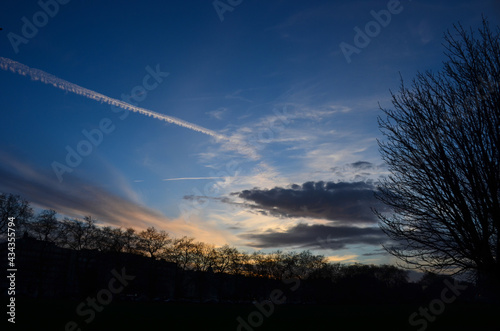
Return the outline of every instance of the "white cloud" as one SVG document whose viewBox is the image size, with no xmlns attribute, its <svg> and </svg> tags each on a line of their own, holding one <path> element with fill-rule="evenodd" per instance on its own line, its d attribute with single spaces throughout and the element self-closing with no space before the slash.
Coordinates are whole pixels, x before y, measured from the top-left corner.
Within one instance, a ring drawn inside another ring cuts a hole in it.
<svg viewBox="0 0 500 331">
<path fill-rule="evenodd" d="M 207 114 L 211 117 L 216 119 L 221 120 L 222 119 L 224 114 L 228 111 L 228 109 L 223 107 L 221 107 L 217 109 L 206 113 Z"/>
</svg>

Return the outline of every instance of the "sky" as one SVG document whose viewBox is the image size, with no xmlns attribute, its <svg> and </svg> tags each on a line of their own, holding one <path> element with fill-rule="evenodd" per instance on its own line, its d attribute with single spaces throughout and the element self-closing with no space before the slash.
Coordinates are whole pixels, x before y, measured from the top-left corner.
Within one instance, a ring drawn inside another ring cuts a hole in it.
<svg viewBox="0 0 500 331">
<path fill-rule="evenodd" d="M 381 246 L 388 239 L 380 230 L 371 208 L 387 211 L 374 197 L 377 182 L 389 174 L 379 153 L 377 139 L 383 139 L 376 120 L 384 108 L 391 108 L 391 91 L 397 93 L 401 80 L 409 84 L 418 71 L 439 71 L 445 58 L 442 35 L 456 23 L 477 29 L 484 14 L 492 25 L 499 25 L 500 3 L 492 0 L 466 1 L 260 1 L 238 0 L 204 1 L 87 1 L 69 0 L 24 1 L 5 2 L 0 13 L 0 172 L 0 192 L 18 194 L 32 203 L 36 210 L 55 209 L 61 217 L 82 218 L 89 214 L 101 224 L 141 230 L 151 226 L 168 231 L 173 237 L 189 236 L 217 246 L 228 244 L 245 251 L 308 250 L 342 263 L 394 263 Z"/>
</svg>

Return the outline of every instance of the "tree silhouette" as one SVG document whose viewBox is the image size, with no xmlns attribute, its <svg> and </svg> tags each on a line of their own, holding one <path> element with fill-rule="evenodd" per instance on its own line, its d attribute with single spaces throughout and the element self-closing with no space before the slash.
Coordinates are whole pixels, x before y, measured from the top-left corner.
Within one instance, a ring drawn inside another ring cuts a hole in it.
<svg viewBox="0 0 500 331">
<path fill-rule="evenodd" d="M 151 259 L 156 259 L 162 252 L 171 241 L 169 234 L 163 230 L 157 230 L 153 227 L 148 227 L 146 230 L 142 231 L 138 234 L 139 239 L 138 244 L 138 248 L 144 252 L 150 255 Z"/>
<path fill-rule="evenodd" d="M 131 253 L 136 253 L 137 251 L 138 244 L 139 240 L 138 236 L 133 228 L 127 228 L 126 230 L 122 232 L 122 238 L 124 246 L 123 247 L 124 252 Z"/>
<path fill-rule="evenodd" d="M 83 221 L 76 219 L 71 220 L 69 219 L 64 219 L 62 222 L 62 232 L 64 235 L 61 240 L 62 246 L 77 250 L 88 249 L 96 249 L 98 242 L 98 237 L 99 229 L 95 226 L 96 220 L 89 216 L 85 216 Z"/>
<path fill-rule="evenodd" d="M 55 243 L 59 242 L 59 241 L 62 236 L 62 227 L 61 223 L 56 219 L 56 210 L 44 210 L 39 214 L 38 214 L 35 221 L 28 223 L 28 227 L 30 234 L 39 240 Z"/>
<path fill-rule="evenodd" d="M 14 216 L 16 227 L 15 229 L 19 235 L 20 234 L 19 231 L 23 229 L 26 225 L 26 224 L 33 215 L 33 211 L 28 202 L 17 195 L 9 194 L 0 194 L 0 236 L 4 235 L 7 233 L 9 218 Z"/>
<path fill-rule="evenodd" d="M 197 271 L 206 271 L 210 268 L 214 268 L 216 261 L 217 254 L 214 245 L 201 242 L 196 242 L 198 243 L 194 243 L 192 252 L 193 256 L 192 261 L 193 259 L 193 269 Z"/>
<path fill-rule="evenodd" d="M 246 259 L 246 255 L 239 252 L 235 247 L 231 247 L 226 244 L 225 246 L 219 247 L 215 249 L 216 255 L 215 272 L 224 272 L 234 274 L 241 274 L 243 270 L 242 271 L 242 266 Z"/>
<path fill-rule="evenodd" d="M 172 246 L 167 253 L 167 260 L 177 263 L 182 269 L 187 269 L 193 267 L 195 257 L 196 247 L 195 238 L 184 236 L 185 237 L 174 239 L 172 245 Z"/>
<path fill-rule="evenodd" d="M 110 226 L 99 228 L 99 232 L 97 234 L 97 241 L 96 248 L 101 251 L 112 252 L 117 253 L 125 251 L 125 235 L 123 231 L 119 228 L 115 228 Z"/>
<path fill-rule="evenodd" d="M 392 94 L 393 109 L 382 109 L 386 116 L 378 121 L 386 140 L 379 143 L 381 153 L 391 174 L 380 184 L 377 197 L 393 211 L 376 210 L 382 230 L 392 239 L 392 244 L 385 246 L 386 250 L 412 267 L 430 271 L 448 271 L 459 273 L 471 270 L 490 279 L 500 279 L 499 244 L 500 212 L 500 29 L 492 30 L 484 19 L 477 35 L 473 30 L 467 31 L 460 25 L 454 27 L 454 31 L 445 33 L 446 60 L 443 70 L 437 73 L 418 73 L 409 89 L 402 82 L 399 95 Z"/>
</svg>

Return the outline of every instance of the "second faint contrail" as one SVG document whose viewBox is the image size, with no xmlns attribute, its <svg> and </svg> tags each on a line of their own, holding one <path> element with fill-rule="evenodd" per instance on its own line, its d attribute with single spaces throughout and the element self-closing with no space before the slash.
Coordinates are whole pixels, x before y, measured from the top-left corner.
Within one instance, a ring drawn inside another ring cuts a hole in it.
<svg viewBox="0 0 500 331">
<path fill-rule="evenodd" d="M 170 116 L 162 114 L 143 108 L 135 106 L 117 99 L 112 98 L 99 93 L 69 82 L 38 69 L 32 68 L 11 59 L 0 57 L 0 68 L 7 71 L 11 71 L 24 76 L 28 76 L 33 80 L 38 80 L 46 84 L 49 84 L 62 90 L 81 95 L 87 98 L 102 102 L 125 109 L 181 126 L 189 129 L 209 135 L 216 138 L 218 140 L 229 140 L 228 138 L 213 131 L 189 122 Z"/>
</svg>

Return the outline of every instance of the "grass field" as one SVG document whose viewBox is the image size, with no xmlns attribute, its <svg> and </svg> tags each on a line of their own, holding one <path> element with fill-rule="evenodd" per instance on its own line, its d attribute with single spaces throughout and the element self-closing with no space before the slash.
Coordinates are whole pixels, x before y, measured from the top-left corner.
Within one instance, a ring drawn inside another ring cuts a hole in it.
<svg viewBox="0 0 500 331">
<path fill-rule="evenodd" d="M 82 317 L 77 315 L 76 308 L 80 302 L 56 300 L 19 300 L 17 305 L 15 330 L 66 330 L 65 325 L 71 321 L 78 323 L 82 331 L 139 330 L 236 330 L 238 325 L 237 317 L 247 320 L 250 313 L 258 310 L 253 304 L 210 304 L 176 303 L 118 302 L 112 302 L 100 312 L 96 313 L 95 318 L 87 325 Z M 410 326 L 408 321 L 409 315 L 419 309 L 419 305 L 280 305 L 274 307 L 274 312 L 268 317 L 263 317 L 261 325 L 251 328 L 255 330 L 404 330 L 419 330 L 419 326 Z M 427 330 L 500 330 L 500 307 L 491 305 L 449 304 L 444 312 L 428 325 Z"/>
</svg>

